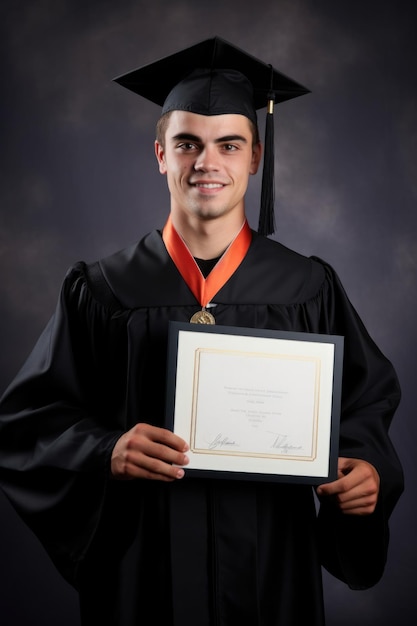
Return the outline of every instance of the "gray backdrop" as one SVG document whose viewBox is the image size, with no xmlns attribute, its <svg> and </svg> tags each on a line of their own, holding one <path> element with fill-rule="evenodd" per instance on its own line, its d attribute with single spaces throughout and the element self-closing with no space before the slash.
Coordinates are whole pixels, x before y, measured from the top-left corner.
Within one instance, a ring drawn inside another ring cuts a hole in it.
<svg viewBox="0 0 417 626">
<path fill-rule="evenodd" d="M 154 227 L 162 227 L 168 212 L 168 194 L 153 157 L 154 126 L 159 110 L 111 81 L 112 77 L 216 34 L 270 63 L 311 89 L 313 93 L 280 106 L 275 113 L 276 134 L 278 239 L 306 255 L 317 254 L 333 264 L 374 339 L 396 366 L 403 389 L 403 400 L 391 430 L 406 472 L 406 491 L 393 516 L 389 560 L 383 580 L 371 590 L 355 593 L 331 578 L 325 577 L 325 595 L 329 625 L 360 624 L 366 626 L 397 623 L 403 626 L 417 623 L 417 591 L 415 581 L 416 543 L 415 378 L 417 369 L 415 312 L 416 290 L 417 103 L 415 14 L 414 2 L 273 0 L 256 3 L 251 0 L 172 1 L 2 0 L 0 12 L 2 75 L 1 122 L 0 339 L 0 392 L 4 389 L 18 369 L 53 310 L 65 270 L 77 260 L 93 260 L 128 245 Z M 78 622 L 76 595 L 55 571 L 34 536 L 22 524 L 2 495 L 0 499 L 0 618 L 3 625 L 77 626 Z M 260 181 L 253 179 L 248 198 L 250 224 L 256 228 Z"/>
</svg>

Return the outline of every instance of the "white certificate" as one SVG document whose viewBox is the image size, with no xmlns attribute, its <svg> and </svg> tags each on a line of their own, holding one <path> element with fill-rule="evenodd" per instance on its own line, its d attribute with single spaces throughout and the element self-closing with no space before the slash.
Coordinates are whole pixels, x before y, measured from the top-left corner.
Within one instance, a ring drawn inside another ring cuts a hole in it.
<svg viewBox="0 0 417 626">
<path fill-rule="evenodd" d="M 188 442 L 190 462 L 185 473 L 211 473 L 216 477 L 281 480 L 314 483 L 324 482 L 335 478 L 340 400 L 342 338 L 313 334 L 172 323 L 170 327 L 170 351 L 168 375 L 168 427 Z"/>
</svg>

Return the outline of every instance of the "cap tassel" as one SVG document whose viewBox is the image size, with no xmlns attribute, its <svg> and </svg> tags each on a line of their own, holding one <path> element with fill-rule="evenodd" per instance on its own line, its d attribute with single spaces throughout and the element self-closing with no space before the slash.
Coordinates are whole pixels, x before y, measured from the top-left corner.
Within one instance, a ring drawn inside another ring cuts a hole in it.
<svg viewBox="0 0 417 626">
<path fill-rule="evenodd" d="M 264 162 L 262 179 L 261 198 L 261 203 L 258 228 L 258 232 L 263 235 L 267 236 L 274 233 L 275 229 L 275 217 L 274 213 L 275 191 L 274 162 L 274 117 L 273 113 L 274 105 L 274 100 L 272 95 L 272 99 L 269 99 L 266 121 L 264 151 Z"/>
</svg>

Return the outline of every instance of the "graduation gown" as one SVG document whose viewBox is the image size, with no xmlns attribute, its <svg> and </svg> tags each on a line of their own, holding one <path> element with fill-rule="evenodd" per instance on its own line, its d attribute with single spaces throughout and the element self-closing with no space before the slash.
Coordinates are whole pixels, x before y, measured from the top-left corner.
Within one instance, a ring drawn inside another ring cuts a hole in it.
<svg viewBox="0 0 417 626">
<path fill-rule="evenodd" d="M 330 502 L 322 502 L 318 516 L 312 487 L 264 482 L 186 478 L 169 484 L 156 481 L 113 481 L 109 475 L 111 450 L 120 435 L 138 422 L 164 425 L 168 321 L 188 321 L 200 307 L 166 251 L 159 231 L 152 232 L 139 243 L 95 264 L 77 263 L 66 276 L 55 313 L 24 366 L 6 392 L 1 403 L 0 434 L 1 448 L 0 483 L 14 507 L 42 542 L 62 575 L 79 590 L 83 626 L 146 626 L 292 626 L 308 621 L 311 626 L 324 624 L 321 573 L 321 565 L 353 588 L 368 588 L 382 576 L 387 554 L 389 516 L 402 490 L 402 470 L 388 435 L 389 425 L 401 394 L 393 367 L 370 338 L 331 267 L 319 259 L 305 257 L 255 233 L 243 262 L 214 298 L 216 323 L 222 325 L 344 335 L 345 340 L 340 455 L 364 459 L 376 466 L 381 478 L 381 493 L 376 512 L 368 517 L 343 516 Z"/>
</svg>

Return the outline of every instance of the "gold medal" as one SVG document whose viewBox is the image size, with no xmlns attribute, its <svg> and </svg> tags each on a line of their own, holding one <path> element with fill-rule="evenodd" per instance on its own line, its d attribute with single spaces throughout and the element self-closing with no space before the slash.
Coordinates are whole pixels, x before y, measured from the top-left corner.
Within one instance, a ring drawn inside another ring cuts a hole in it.
<svg viewBox="0 0 417 626">
<path fill-rule="evenodd" d="M 190 322 L 190 323 L 205 324 L 215 324 L 215 319 L 213 315 L 205 309 L 203 307 L 203 309 L 197 312 L 191 317 Z"/>
</svg>

